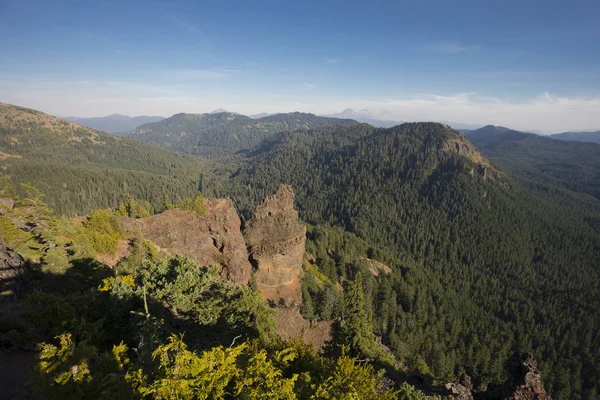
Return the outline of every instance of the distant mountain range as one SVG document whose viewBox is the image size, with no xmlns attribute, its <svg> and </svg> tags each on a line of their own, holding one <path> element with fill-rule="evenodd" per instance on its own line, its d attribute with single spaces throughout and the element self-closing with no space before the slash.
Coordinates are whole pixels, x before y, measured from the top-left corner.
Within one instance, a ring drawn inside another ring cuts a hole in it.
<svg viewBox="0 0 600 400">
<path fill-rule="evenodd" d="M 257 119 L 270 116 L 273 115 L 275 115 L 275 113 L 266 113 L 264 112 L 262 113 L 250 115 L 248 116 L 251 118 Z"/>
<path fill-rule="evenodd" d="M 529 132 L 527 133 L 500 126 L 489 125 L 478 129 L 458 129 L 460 132 L 469 137 L 478 138 L 475 140 L 495 141 L 503 139 L 506 139 L 506 135 L 513 135 L 517 134 L 522 135 L 535 135 L 547 138 L 564 141 L 587 142 L 600 144 L 600 131 L 568 132 L 546 135 L 535 132 Z"/>
<path fill-rule="evenodd" d="M 600 144 L 600 129 L 599 131 L 583 132 L 567 132 L 551 135 L 552 139 L 563 140 L 574 141 L 587 142 L 591 142 Z"/>
<path fill-rule="evenodd" d="M 157 116 L 143 116 L 131 117 L 126 115 L 116 114 L 101 117 L 82 118 L 80 117 L 65 117 L 64 119 L 92 129 L 105 132 L 117 136 L 126 136 L 135 128 L 143 124 L 161 121 L 165 117 Z"/>
<path fill-rule="evenodd" d="M 349 108 L 339 113 L 329 114 L 324 116 L 338 118 L 349 118 L 360 122 L 367 123 L 373 126 L 378 127 L 387 128 L 403 124 L 408 121 L 402 121 L 390 119 L 387 112 L 378 112 L 380 113 L 373 112 L 367 109 L 355 110 Z M 469 129 L 476 129 L 482 126 L 480 125 L 468 124 L 457 122 L 451 122 L 441 120 L 443 121 L 432 121 L 448 125 L 457 130 Z"/>
<path fill-rule="evenodd" d="M 380 127 L 387 128 L 399 125 L 403 123 L 403 121 L 398 121 L 386 119 L 385 118 L 383 113 L 376 114 L 366 109 L 356 111 L 348 108 L 341 112 L 327 115 L 325 115 L 326 117 L 339 118 L 344 118 L 353 119 L 360 122 L 369 124 L 376 127 Z"/>
<path fill-rule="evenodd" d="M 543 182 L 550 185 L 590 194 L 600 199 L 600 145 L 595 143 L 585 143 L 577 141 L 567 141 L 558 138 L 565 134 L 546 136 L 522 132 L 499 126 L 488 125 L 480 129 L 464 132 L 465 136 L 492 161 L 530 182 Z"/>
<path fill-rule="evenodd" d="M 206 114 L 194 114 L 180 113 L 161 121 L 142 125 L 134 129 L 130 137 L 145 143 L 184 153 L 212 158 L 225 156 L 253 148 L 262 141 L 278 133 L 287 132 L 303 129 L 310 129 L 333 125 L 351 125 L 359 123 L 353 120 L 322 117 L 311 114 L 298 112 L 272 115 L 256 119 L 230 112 L 218 112 Z"/>
<path fill-rule="evenodd" d="M 214 114 L 227 113 L 237 115 L 243 115 L 241 114 L 236 112 L 230 111 L 227 110 L 222 108 L 218 108 L 210 112 L 209 114 Z"/>
<path fill-rule="evenodd" d="M 64 119 L 86 127 L 105 132 L 117 136 L 128 136 L 136 128 L 142 125 L 162 121 L 166 117 L 156 116 L 140 116 L 134 117 L 118 114 L 113 114 L 108 116 L 87 118 L 77 117 L 65 117 Z M 322 117 L 342 119 L 350 119 L 376 127 L 387 128 L 403 124 L 407 121 L 393 120 L 386 116 L 387 112 L 373 112 L 367 109 L 357 110 L 348 108 L 338 113 L 322 115 Z M 600 129 L 599 131 L 567 132 L 548 135 L 542 135 L 556 140 L 600 143 Z M 480 129 L 488 130 L 491 125 L 481 128 L 481 125 L 467 124 L 458 122 L 438 121 L 439 122 L 448 125 L 464 134 Z M 218 108 L 206 114 L 220 114 L 224 113 L 233 115 L 247 117 L 242 114 L 224 109 Z M 252 119 L 258 119 L 283 114 L 264 112 L 247 116 Z M 509 128 L 494 126 L 496 128 L 510 130 Z"/>
</svg>

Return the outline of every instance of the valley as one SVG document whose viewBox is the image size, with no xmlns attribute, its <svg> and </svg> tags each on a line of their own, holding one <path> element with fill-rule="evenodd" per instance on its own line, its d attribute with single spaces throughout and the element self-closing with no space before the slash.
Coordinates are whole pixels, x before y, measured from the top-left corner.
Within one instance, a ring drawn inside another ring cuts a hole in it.
<svg viewBox="0 0 600 400">
<path fill-rule="evenodd" d="M 456 398 L 461 391 L 474 398 L 494 398 L 533 391 L 559 399 L 591 399 L 599 385 L 600 333 L 600 206 L 597 168 L 600 164 L 600 145 L 562 141 L 491 126 L 462 134 L 444 124 L 408 123 L 385 129 L 358 122 L 298 113 L 280 114 L 254 119 L 233 113 L 181 114 L 135 128 L 130 138 L 119 138 L 32 110 L 0 104 L 1 198 L 2 242 L 22 260 L 2 286 L 2 302 L 23 312 L 2 317 L 2 347 L 31 354 L 41 342 L 47 343 L 30 390 L 56 390 L 58 394 L 124 391 L 133 396 L 160 396 L 170 383 L 183 377 L 174 372 L 173 348 L 191 364 L 186 379 L 199 380 L 209 359 L 223 360 L 210 374 L 224 383 L 209 390 L 244 390 L 266 397 L 261 376 L 271 373 L 279 377 L 268 389 L 282 398 L 343 394 L 344 381 L 351 380 L 363 398 Z M 525 364 L 542 374 L 543 387 L 506 383 L 506 367 Z M 83 374 L 63 386 L 51 383 L 76 364 Z M 152 363 L 152 351 L 160 358 L 160 369 Z M 386 379 L 377 378 L 378 369 L 386 371 Z"/>
</svg>

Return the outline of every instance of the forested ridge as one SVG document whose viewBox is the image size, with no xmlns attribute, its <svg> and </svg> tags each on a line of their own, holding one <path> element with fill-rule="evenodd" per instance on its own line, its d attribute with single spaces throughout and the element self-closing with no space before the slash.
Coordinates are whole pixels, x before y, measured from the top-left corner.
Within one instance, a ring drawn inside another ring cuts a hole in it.
<svg viewBox="0 0 600 400">
<path fill-rule="evenodd" d="M 277 114 L 257 119 L 253 119 L 243 115 L 226 112 L 206 114 L 177 114 L 162 121 L 142 125 L 132 131 L 131 138 L 150 144 L 188 154 L 192 154 L 210 158 L 222 157 L 253 148 L 263 140 L 277 133 L 305 129 L 316 128 L 329 125 L 339 125 L 346 126 L 358 123 L 353 120 L 321 117 L 311 114 L 297 112 L 282 114 Z"/>
<path fill-rule="evenodd" d="M 394 266 L 395 275 L 367 279 L 366 288 L 375 328 L 398 357 L 414 365 L 424 361 L 435 377 L 451 377 L 463 368 L 483 383 L 502 375 L 502 362 L 513 350 L 533 351 L 539 356 L 549 392 L 561 399 L 594 398 L 597 389 L 600 354 L 598 330 L 599 282 L 600 237 L 597 224 L 600 208 L 595 199 L 559 188 L 539 187 L 535 190 L 490 167 L 482 167 L 473 154 L 459 155 L 446 145 L 460 135 L 441 124 L 407 124 L 386 130 L 363 125 L 346 128 L 325 128 L 273 138 L 243 164 L 230 169 L 229 179 L 202 187 L 206 193 L 232 197 L 241 209 L 249 211 L 264 194 L 271 192 L 280 181 L 295 187 L 300 218 L 316 226 L 315 233 L 318 270 L 333 282 L 353 276 L 358 269 L 356 260 L 367 253 Z M 350 234 L 357 237 L 362 246 L 351 244 Z"/>
<path fill-rule="evenodd" d="M 96 208 L 111 206 L 116 208 L 125 193 L 150 202 L 156 209 L 161 209 L 165 194 L 175 201 L 181 201 L 184 197 L 193 195 L 197 190 L 201 171 L 205 163 L 200 159 L 183 156 L 127 139 L 118 138 L 53 117 L 37 111 L 0 103 L 0 146 L 2 174 L 10 176 L 17 189 L 20 183 L 30 183 L 45 193 L 48 205 L 58 213 L 68 215 L 85 214 Z"/>
<path fill-rule="evenodd" d="M 517 178 L 535 182 L 552 187 L 565 189 L 591 194 L 600 200 L 600 144 L 576 141 L 558 140 L 554 135 L 547 137 L 494 126 L 487 126 L 480 129 L 468 132 L 467 137 L 488 157 L 504 169 L 512 172 Z"/>
<path fill-rule="evenodd" d="M 550 137 L 557 140 L 574 141 L 587 142 L 596 143 L 600 144 L 600 131 L 591 131 L 589 132 L 567 132 L 556 134 L 551 135 Z"/>
<path fill-rule="evenodd" d="M 211 158 L 245 150 L 240 154 L 213 161 L 184 156 L 131 140 L 116 138 L 29 109 L 0 105 L 0 151 L 3 181 L 15 187 L 2 195 L 16 198 L 16 219 L 46 217 L 50 222 L 17 225 L 2 216 L 4 240 L 36 265 L 40 285 L 64 283 L 78 290 L 38 301 L 37 306 L 67 312 L 57 328 L 50 321 L 43 332 L 30 332 L 26 325 L 44 313 L 33 308 L 31 321 L 10 326 L 20 332 L 10 343 L 51 342 L 45 362 L 59 362 L 60 354 L 79 353 L 79 343 L 95 347 L 88 355 L 99 371 L 112 371 L 115 381 L 136 393 L 159 393 L 160 383 L 173 379 L 166 364 L 152 371 L 147 352 L 120 370 L 108 370 L 104 360 L 128 355 L 144 335 L 159 335 L 153 344 L 156 354 L 189 345 L 202 357 L 234 356 L 203 341 L 216 326 L 203 327 L 203 307 L 181 293 L 190 293 L 186 278 L 217 290 L 192 294 L 231 302 L 231 309 L 205 312 L 230 312 L 231 320 L 218 322 L 235 328 L 221 343 L 227 348 L 239 328 L 249 340 L 267 340 L 240 351 L 230 365 L 232 377 L 249 367 L 247 360 L 265 356 L 287 378 L 291 387 L 302 388 L 304 399 L 316 394 L 323 383 L 348 376 L 364 377 L 365 391 L 376 398 L 384 392 L 371 370 L 356 370 L 352 357 L 390 363 L 391 355 L 404 375 L 419 376 L 427 387 L 470 375 L 477 388 L 504 380 L 504 361 L 515 352 L 534 352 L 541 366 L 547 391 L 556 399 L 597 399 L 600 382 L 600 209 L 593 177 L 575 174 L 572 181 L 559 164 L 551 173 L 538 169 L 540 157 L 550 160 L 561 147 L 527 149 L 530 158 L 518 154 L 506 164 L 491 155 L 493 164 L 459 133 L 442 124 L 414 123 L 383 130 L 350 121 L 347 126 L 278 125 L 277 129 L 232 146 L 229 137 Z M 307 258 L 302 286 L 304 315 L 307 319 L 334 321 L 333 344 L 348 344 L 343 357 L 338 345 L 325 350 L 325 359 L 289 344 L 271 346 L 268 319 L 239 321 L 251 302 L 254 312 L 263 315 L 263 304 L 254 300 L 252 289 L 236 291 L 212 272 L 188 261 L 157 258 L 150 248 L 114 226 L 116 215 L 143 216 L 178 205 L 194 210 L 197 190 L 210 197 L 231 197 L 243 218 L 249 220 L 256 205 L 283 183 L 293 186 L 301 220 L 308 224 Z M 116 240 L 132 240 L 133 252 L 114 272 L 93 261 L 97 252 L 116 251 Z M 85 215 L 102 207 L 82 221 L 54 217 L 44 203 L 61 215 Z M 68 390 L 96 393 L 98 386 L 79 383 Z M 595 169 L 595 155 L 585 150 L 581 163 Z M 372 274 L 373 261 L 385 264 L 393 272 Z M 97 313 L 108 301 L 118 315 L 103 316 Z M 296 365 L 283 360 L 287 351 L 298 355 Z M 121 378 L 141 368 L 143 374 L 126 382 Z M 223 386 L 230 395 L 238 382 L 229 379 Z M 163 312 L 165 305 L 178 316 L 185 315 L 184 322 Z M 346 372 L 330 377 L 325 371 L 340 367 Z M 39 192 L 20 183 L 31 183 L 47 195 L 42 202 Z M 308 362 L 324 367 L 318 371 L 303 369 Z M 144 296 L 150 297 L 151 317 L 144 308 Z M 75 313 L 82 298 L 91 305 Z M 351 309 L 355 324 L 343 325 Z M 314 378 L 311 385 L 301 379 L 305 372 Z M 186 331 L 185 341 L 169 336 Z M 122 339 L 127 350 L 112 349 Z M 134 310 L 141 320 L 125 318 Z M 211 146 L 219 147 L 217 129 Z M 160 320 L 160 335 L 151 329 Z M 72 336 L 51 339 L 70 330 Z M 290 386 L 278 388 L 282 397 Z M 382 353 L 379 341 L 391 351 Z M 115 332 L 110 321 L 118 322 Z"/>
</svg>

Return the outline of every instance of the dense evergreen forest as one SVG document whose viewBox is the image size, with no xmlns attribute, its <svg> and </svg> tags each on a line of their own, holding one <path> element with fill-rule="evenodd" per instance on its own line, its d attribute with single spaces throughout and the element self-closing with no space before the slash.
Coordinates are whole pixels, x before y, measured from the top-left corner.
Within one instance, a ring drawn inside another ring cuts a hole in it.
<svg viewBox="0 0 600 400">
<path fill-rule="evenodd" d="M 142 125 L 135 129 L 130 137 L 143 142 L 187 154 L 192 154 L 210 158 L 222 157 L 253 148 L 263 140 L 277 133 L 333 125 L 347 126 L 358 123 L 354 120 L 321 117 L 311 114 L 297 112 L 284 114 L 278 114 L 256 119 L 233 113 L 224 112 L 209 114 L 177 114 L 159 122 Z"/>
<path fill-rule="evenodd" d="M 43 194 L 28 185 L 24 185 L 25 197 L 19 197 L 5 178 L 0 183 L 0 254 L 3 264 L 7 258 L 15 269 L 3 269 L 0 284 L 0 343 L 4 352 L 13 350 L 3 368 L 1 393 L 12 398 L 65 399 L 373 399 L 425 400 L 424 395 L 406 383 L 397 386 L 367 363 L 359 361 L 349 353 L 355 348 L 348 340 L 338 356 L 324 356 L 299 341 L 284 342 L 275 334 L 273 313 L 259 292 L 252 286 L 236 285 L 220 277 L 216 266 L 198 266 L 192 258 L 165 255 L 138 233 L 123 230 L 117 221 L 117 216 L 134 215 L 145 207 L 131 198 L 116 210 L 106 209 L 96 210 L 83 219 L 56 218 L 43 201 Z M 113 254 L 122 241 L 129 242 L 130 251 L 111 268 L 98 260 L 99 255 Z M 19 369 L 29 365 L 33 367 L 27 380 L 15 383 L 4 380 L 19 378 Z M 6 246 L 25 256 L 28 261 L 22 266 L 18 256 Z M 361 302 L 353 307 L 359 313 L 365 313 Z M 203 207 L 191 207 L 198 213 L 206 212 Z M 34 361 L 27 352 L 38 352 Z M 349 307 L 355 304 L 348 298 Z"/>
<path fill-rule="evenodd" d="M 52 305 L 54 318 L 36 332 L 29 332 L 27 320 L 9 326 L 20 334 L 11 341 L 31 346 L 40 341 L 48 342 L 46 372 L 61 371 L 61 355 L 88 354 L 92 373 L 109 371 L 106 380 L 125 385 L 127 391 L 158 395 L 161 384 L 174 379 L 168 363 L 153 371 L 147 355 L 181 349 L 195 374 L 203 370 L 196 356 L 229 359 L 232 377 L 249 367 L 248 360 L 260 359 L 277 369 L 267 372 L 290 379 L 303 388 L 301 399 L 315 395 L 320 385 L 353 375 L 364 377 L 367 387 L 364 398 L 376 398 L 384 392 L 368 365 L 347 361 L 356 356 L 390 364 L 390 354 L 404 373 L 421 376 L 429 384 L 455 380 L 466 372 L 479 387 L 503 380 L 503 363 L 513 352 L 534 351 L 541 365 L 547 391 L 556 399 L 597 399 L 600 382 L 600 204 L 597 197 L 596 152 L 582 149 L 578 166 L 571 166 L 577 149 L 567 142 L 568 156 L 561 155 L 557 140 L 548 148 L 519 140 L 498 158 L 489 149 L 499 149 L 497 142 L 484 145 L 473 139 L 498 167 L 488 161 L 467 139 L 445 125 L 429 123 L 406 124 L 385 130 L 351 122 L 300 131 L 315 126 L 274 120 L 275 130 L 259 133 L 234 126 L 225 131 L 214 128 L 211 147 L 224 132 L 252 133 L 237 146 L 227 137 L 221 152 L 206 154 L 214 157 L 250 149 L 226 159 L 210 161 L 161 150 L 132 140 L 116 138 L 30 110 L 2 104 L 0 108 L 0 173 L 16 188 L 9 197 L 20 197 L 19 218 L 48 218 L 29 233 L 3 217 L 4 240 L 41 268 L 36 278 L 50 297 L 30 300 L 43 310 Z M 60 216 L 85 215 L 99 208 L 114 208 L 138 198 L 136 217 L 163 210 L 201 191 L 207 197 L 232 197 L 243 218 L 248 219 L 257 203 L 274 192 L 281 182 L 293 186 L 301 219 L 308 224 L 307 260 L 302 287 L 304 316 L 312 320 L 334 320 L 333 343 L 349 346 L 343 356 L 335 345 L 322 356 L 291 343 L 273 345 L 266 317 L 239 322 L 250 301 L 254 316 L 268 314 L 249 289 L 233 289 L 208 270 L 190 267 L 190 260 L 155 259 L 152 250 L 137 242 L 136 258 L 124 259 L 116 275 L 93 261 L 95 253 L 114 250 L 114 240 L 127 234 L 111 228 L 112 214 L 124 211 L 94 212 L 83 221 L 52 217 L 44 202 Z M 191 290 L 176 274 L 188 277 L 222 301 L 215 311 L 231 317 L 216 324 L 180 293 Z M 234 356 L 226 347 L 242 330 L 250 342 Z M 118 349 L 120 339 L 128 349 L 136 348 L 154 334 L 147 354 L 131 357 L 131 350 Z M 84 379 L 66 390 L 94 394 L 99 388 Z M 219 342 L 206 331 L 227 326 L 232 331 Z M 373 261 L 391 267 L 391 273 L 372 274 Z M 21 188 L 20 183 L 31 183 L 47 195 L 44 201 L 28 186 Z M 349 314 L 355 317 L 351 326 L 335 326 Z M 222 386 L 231 394 L 238 381 L 227 380 Z M 143 371 L 135 380 L 123 381 L 130 371 Z M 347 375 L 327 375 L 339 366 Z M 33 309 L 31 318 L 42 318 L 43 311 Z M 169 335 L 185 332 L 184 342 Z M 110 303 L 117 315 L 104 315 Z M 185 352 L 184 345 L 196 350 L 195 357 Z M 131 363 L 122 368 L 123 351 Z M 51 337 L 71 331 L 58 342 Z M 319 371 L 307 370 L 309 364 L 321 366 Z M 380 341 L 391 353 L 380 353 Z M 296 361 L 282 359 L 291 351 Z M 90 305 L 78 310 L 82 298 Z M 313 382 L 301 381 L 306 372 Z"/>
<path fill-rule="evenodd" d="M 571 190 L 591 194 L 600 200 L 600 144 L 571 141 L 560 141 L 555 139 L 555 135 L 547 137 L 512 130 L 495 126 L 487 126 L 480 129 L 471 131 L 466 134 L 470 141 L 474 144 L 489 158 L 506 170 L 511 171 L 513 175 L 525 181 L 536 182 L 554 187 L 561 187 Z"/>
<path fill-rule="evenodd" d="M 434 377 L 450 379 L 464 369 L 482 384 L 501 377 L 502 363 L 513 350 L 533 351 L 539 356 L 548 389 L 558 399 L 595 399 L 599 382 L 600 339 L 599 332 L 600 272 L 597 267 L 600 259 L 599 203 L 594 198 L 541 183 L 534 189 L 487 164 L 467 141 L 443 124 L 424 124 L 407 124 L 386 130 L 363 125 L 346 128 L 333 127 L 282 135 L 267 142 L 238 167 L 223 168 L 220 173 L 228 179 L 204 182 L 203 191 L 211 195 L 231 196 L 246 213 L 281 182 L 294 186 L 301 218 L 316 227 L 309 237 L 313 242 L 319 271 L 332 282 L 355 277 L 362 257 L 369 256 L 393 266 L 393 275 L 366 278 L 364 285 L 375 330 L 398 357 L 413 365 L 424 364 Z M 331 317 L 328 296 L 312 287 L 311 305 L 322 318 Z"/>
<path fill-rule="evenodd" d="M 49 206 L 61 215 L 86 214 L 95 208 L 106 207 L 116 207 L 125 193 L 150 202 L 156 210 L 162 209 L 165 195 L 176 202 L 197 192 L 201 173 L 206 163 L 199 159 L 180 155 L 131 140 L 118 138 L 55 118 L 37 111 L 0 103 L 0 151 L 2 167 L 0 174 L 11 177 L 14 185 L 19 189 L 19 183 L 30 183 L 45 193 Z"/>
</svg>

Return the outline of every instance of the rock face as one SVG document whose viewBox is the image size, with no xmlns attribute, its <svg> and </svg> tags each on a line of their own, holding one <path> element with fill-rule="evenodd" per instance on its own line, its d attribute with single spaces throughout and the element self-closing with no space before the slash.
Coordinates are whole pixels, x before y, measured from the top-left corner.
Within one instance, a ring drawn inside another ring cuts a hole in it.
<svg viewBox="0 0 600 400">
<path fill-rule="evenodd" d="M 281 185 L 276 194 L 264 200 L 256 209 L 253 220 L 248 221 L 245 232 L 245 239 L 241 231 L 241 221 L 230 199 L 207 199 L 205 203 L 207 207 L 205 214 L 199 216 L 194 212 L 177 209 L 168 210 L 163 213 L 140 219 L 121 217 L 119 221 L 123 228 L 129 230 L 139 230 L 144 237 L 170 253 L 194 257 L 200 265 L 220 264 L 223 277 L 237 283 L 247 283 L 252 271 L 251 261 L 255 263 L 257 283 L 265 297 L 278 302 L 282 299 L 288 304 L 301 302 L 300 280 L 306 237 L 306 227 L 298 222 L 298 213 L 294 208 L 294 194 L 290 186 Z"/>
<path fill-rule="evenodd" d="M 487 391 L 476 397 L 477 399 L 488 400 L 551 400 L 550 396 L 546 393 L 543 385 L 540 371 L 538 370 L 536 361 L 532 355 L 528 353 L 516 354 L 509 359 L 505 365 L 509 379 L 505 385 L 490 385 Z"/>
<path fill-rule="evenodd" d="M 178 209 L 167 210 L 163 213 L 140 219 L 122 217 L 119 222 L 123 228 L 130 230 L 139 229 L 144 237 L 170 253 L 194 257 L 200 265 L 220 265 L 222 276 L 236 283 L 247 283 L 251 273 L 252 267 L 249 261 L 245 242 L 241 230 L 241 221 L 230 199 L 210 199 L 205 202 L 207 210 L 202 216 L 198 216 L 195 212 Z"/>
<path fill-rule="evenodd" d="M 306 227 L 298 222 L 298 213 L 294 208 L 294 194 L 292 188 L 287 185 L 281 185 L 275 195 L 267 198 L 257 207 L 253 219 L 247 224 L 245 235 L 251 258 L 256 265 L 256 278 L 259 285 L 263 288 L 276 287 L 291 284 L 301 276 L 303 256 L 305 251 L 306 233 Z"/>
<path fill-rule="evenodd" d="M 7 248 L 3 240 L 0 243 L 0 291 L 4 291 L 4 286 L 10 282 L 10 281 L 18 278 L 25 273 L 25 264 L 22 258 L 15 252 Z"/>
</svg>

